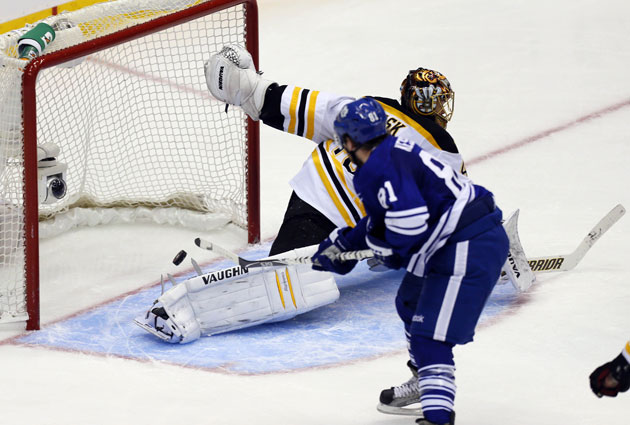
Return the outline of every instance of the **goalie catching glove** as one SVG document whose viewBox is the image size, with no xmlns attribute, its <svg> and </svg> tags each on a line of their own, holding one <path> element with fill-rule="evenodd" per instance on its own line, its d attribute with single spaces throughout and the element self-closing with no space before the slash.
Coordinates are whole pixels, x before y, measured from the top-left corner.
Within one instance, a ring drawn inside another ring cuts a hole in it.
<svg viewBox="0 0 630 425">
<path fill-rule="evenodd" d="M 213 55 L 205 64 L 204 69 L 207 86 L 213 96 L 219 100 L 232 105 L 240 106 L 251 119 L 258 121 L 264 102 L 265 94 L 267 89 L 273 82 L 262 78 L 256 71 L 252 57 L 248 51 L 239 45 L 226 45 L 220 52 Z"/>
</svg>

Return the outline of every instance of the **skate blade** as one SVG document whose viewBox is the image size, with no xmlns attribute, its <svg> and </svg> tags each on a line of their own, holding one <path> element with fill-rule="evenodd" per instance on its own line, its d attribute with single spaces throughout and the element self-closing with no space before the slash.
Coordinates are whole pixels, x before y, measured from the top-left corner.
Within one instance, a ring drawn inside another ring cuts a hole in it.
<svg viewBox="0 0 630 425">
<path fill-rule="evenodd" d="M 171 337 L 170 337 L 159 332 L 155 329 L 152 327 L 143 322 L 143 317 L 139 317 L 134 319 L 134 323 L 146 331 L 155 336 L 167 342 L 171 342 Z"/>
<path fill-rule="evenodd" d="M 381 403 L 377 404 L 377 410 L 382 413 L 395 415 L 414 416 L 422 418 L 423 416 L 422 410 L 419 406 L 418 408 L 402 407 L 389 406 Z"/>
</svg>

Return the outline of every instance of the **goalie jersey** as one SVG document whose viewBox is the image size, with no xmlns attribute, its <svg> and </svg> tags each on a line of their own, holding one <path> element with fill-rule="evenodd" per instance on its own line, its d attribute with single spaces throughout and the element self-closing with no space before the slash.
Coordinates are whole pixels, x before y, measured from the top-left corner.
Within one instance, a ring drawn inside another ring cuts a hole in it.
<svg viewBox="0 0 630 425">
<path fill-rule="evenodd" d="M 318 144 L 299 172 L 290 182 L 291 187 L 298 196 L 326 216 L 338 227 L 353 226 L 365 215 L 365 209 L 353 186 L 353 176 L 356 169 L 345 150 L 334 140 L 333 122 L 344 105 L 354 100 L 354 98 L 292 86 L 273 84 L 268 88 L 260 117 L 265 124 L 280 130 L 307 138 Z M 465 174 L 463 161 L 450 134 L 431 119 L 413 113 L 404 109 L 397 100 L 386 98 L 372 97 L 381 104 L 388 116 L 387 127 L 390 134 L 411 141 L 460 173 Z"/>
</svg>

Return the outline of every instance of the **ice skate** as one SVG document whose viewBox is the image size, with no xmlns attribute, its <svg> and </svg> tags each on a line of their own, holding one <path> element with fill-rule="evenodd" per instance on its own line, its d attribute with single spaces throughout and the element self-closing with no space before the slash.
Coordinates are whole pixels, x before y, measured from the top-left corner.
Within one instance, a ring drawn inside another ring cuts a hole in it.
<svg viewBox="0 0 630 425">
<path fill-rule="evenodd" d="M 380 395 L 380 401 L 377 406 L 377 410 L 383 413 L 390 414 L 416 416 L 422 416 L 422 410 L 420 406 L 420 397 L 417 378 L 417 368 L 412 365 L 411 361 L 408 361 L 407 365 L 412 372 L 412 377 L 403 384 L 383 390 Z M 416 404 L 418 406 L 411 406 Z"/>
<path fill-rule="evenodd" d="M 178 327 L 176 326 L 160 303 L 156 301 L 144 316 L 134 319 L 134 322 L 143 329 L 148 332 L 167 342 L 174 343 L 179 343 L 182 337 Z"/>
</svg>

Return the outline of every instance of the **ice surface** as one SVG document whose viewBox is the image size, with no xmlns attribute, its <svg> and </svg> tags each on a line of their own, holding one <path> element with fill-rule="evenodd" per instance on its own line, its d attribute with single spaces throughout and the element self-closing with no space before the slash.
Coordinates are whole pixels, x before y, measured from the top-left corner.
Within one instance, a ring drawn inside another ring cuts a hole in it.
<svg viewBox="0 0 630 425">
<path fill-rule="evenodd" d="M 370 94 L 394 97 L 407 70 L 420 66 L 436 68 L 448 77 L 456 92 L 455 116 L 449 128 L 469 164 L 469 175 L 492 190 L 504 212 L 520 208 L 520 235 L 525 249 L 532 257 L 572 251 L 595 222 L 619 202 L 630 207 L 630 141 L 630 93 L 628 35 L 630 4 L 622 0 L 499 1 L 495 0 L 442 2 L 357 0 L 259 0 L 261 62 L 266 78 L 310 88 L 360 96 Z M 18 345 L 12 340 L 0 346 L 2 422 L 9 424 L 227 424 L 288 425 L 413 424 L 412 419 L 380 415 L 375 408 L 380 390 L 408 379 L 404 349 L 364 358 L 350 358 L 343 364 L 275 372 L 229 364 L 218 368 L 180 367 L 177 353 L 162 362 L 147 351 L 144 362 L 109 354 L 102 347 L 77 350 L 47 349 L 44 344 Z M 628 424 L 630 393 L 614 399 L 597 399 L 588 388 L 587 377 L 595 367 L 617 355 L 630 335 L 630 274 L 627 266 L 630 220 L 625 216 L 598 242 L 573 272 L 541 275 L 532 290 L 513 307 L 479 327 L 474 343 L 457 348 L 457 424 L 484 425 Z M 181 248 L 207 266 L 213 258 L 193 246 L 194 233 L 169 228 L 113 226 L 106 229 L 80 229 L 42 244 L 42 305 L 45 330 L 110 307 L 110 300 L 156 287 L 160 273 L 179 271 L 169 261 Z M 263 237 L 267 240 L 276 234 L 290 193 L 287 182 L 313 148 L 311 143 L 264 127 L 261 131 Z M 229 227 L 223 231 L 202 236 L 235 250 L 245 248 L 245 233 Z M 301 339 L 292 339 L 288 337 L 272 349 L 291 353 L 288 357 L 301 357 Z M 280 324 L 250 332 L 257 344 L 286 325 Z M 382 345 L 383 332 L 362 333 L 362 346 Z M 191 350 L 187 363 L 214 361 L 210 352 Z M 363 299 L 357 285 L 341 296 L 342 313 L 351 311 L 343 298 Z M 303 317 L 301 327 L 316 322 L 351 324 L 337 318 Z M 123 340 L 147 348 L 150 335 Z M 13 328 L 2 329 L 4 339 L 17 334 Z M 111 249 L 92 244 L 97 239 Z"/>
</svg>

